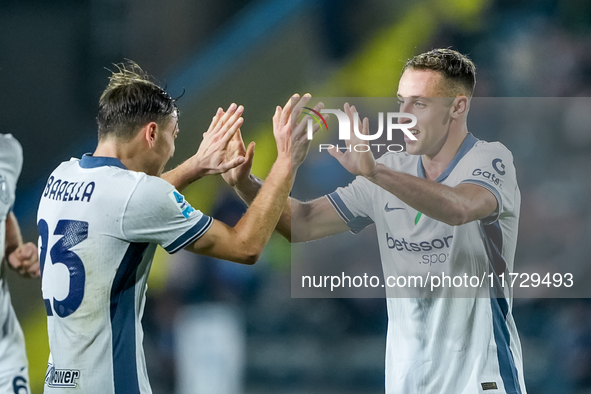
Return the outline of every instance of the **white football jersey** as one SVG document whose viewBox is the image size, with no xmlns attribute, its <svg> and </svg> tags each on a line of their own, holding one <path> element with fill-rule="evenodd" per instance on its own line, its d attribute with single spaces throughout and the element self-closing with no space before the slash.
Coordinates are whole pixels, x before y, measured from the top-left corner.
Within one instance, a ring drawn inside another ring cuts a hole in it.
<svg viewBox="0 0 591 394">
<path fill-rule="evenodd" d="M 8 286 L 5 280 L 5 272 L 7 268 L 4 264 L 0 264 L 0 328 L 0 385 L 0 390 L 3 386 L 1 382 L 6 379 L 8 385 L 12 384 L 14 379 L 19 379 L 18 383 L 24 384 L 28 382 L 28 376 L 26 376 L 27 360 L 23 333 L 12 306 Z M 21 172 L 23 160 L 22 149 L 18 141 L 9 134 L 0 134 L 0 263 L 5 259 L 6 219 L 14 204 L 17 180 Z"/>
<path fill-rule="evenodd" d="M 433 297 L 401 298 L 387 298 L 388 321 L 386 360 L 386 393 L 453 394 L 492 393 L 525 394 L 520 341 L 512 315 L 512 291 L 508 285 L 500 286 L 499 275 L 504 273 L 505 283 L 513 270 L 520 206 L 520 192 L 517 184 L 512 154 L 502 143 L 479 141 L 469 133 L 453 160 L 436 181 L 453 188 L 463 182 L 480 185 L 493 193 L 498 203 L 498 210 L 487 218 L 458 226 L 451 226 L 422 214 L 385 190 L 362 177 L 357 177 L 351 184 L 328 195 L 328 199 L 354 233 L 373 222 L 376 226 L 384 277 L 418 275 L 425 279 L 429 275 L 492 277 L 493 281 L 485 284 L 486 297 L 471 296 L 474 292 L 457 293 L 451 282 L 444 284 Z M 387 153 L 377 161 L 397 171 L 425 178 L 421 156 L 404 153 Z"/>
<path fill-rule="evenodd" d="M 143 333 L 141 322 L 145 301 L 146 283 L 156 246 L 160 245 L 170 253 L 174 253 L 203 235 L 211 227 L 212 219 L 193 208 L 173 186 L 160 178 L 128 170 L 118 159 L 85 155 L 80 160 L 74 159 L 63 163 L 50 175 L 41 198 L 38 214 L 38 225 L 40 237 L 40 259 L 42 274 L 42 291 L 48 317 L 50 356 L 45 383 L 45 393 L 126 394 L 151 393 L 142 345 Z"/>
</svg>

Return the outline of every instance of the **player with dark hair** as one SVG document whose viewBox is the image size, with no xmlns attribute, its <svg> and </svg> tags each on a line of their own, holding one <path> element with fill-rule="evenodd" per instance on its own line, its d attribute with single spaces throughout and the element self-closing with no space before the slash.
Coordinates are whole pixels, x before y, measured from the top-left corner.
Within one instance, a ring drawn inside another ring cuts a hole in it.
<svg viewBox="0 0 591 394">
<path fill-rule="evenodd" d="M 387 298 L 387 308 L 389 317 L 386 356 L 386 393 L 439 393 L 468 394 L 484 392 L 525 394 L 520 342 L 512 315 L 512 292 L 509 286 L 501 287 L 500 276 L 513 271 L 520 204 L 520 196 L 511 152 L 500 143 L 480 141 L 467 131 L 467 118 L 475 83 L 475 66 L 469 58 L 451 49 L 437 49 L 414 57 L 407 62 L 399 83 L 398 94 L 401 112 L 414 115 L 418 121 L 410 130 L 415 139 L 405 136 L 406 152 L 385 154 L 376 161 L 371 151 L 339 150 L 335 147 L 329 151 L 345 169 L 358 177 L 351 183 L 326 196 L 307 202 L 288 198 L 276 230 L 292 242 L 306 242 L 350 230 L 355 233 L 375 222 L 385 277 L 394 276 L 402 270 L 412 270 L 413 275 L 440 274 L 444 269 L 446 275 L 451 276 L 481 272 L 494 277 L 490 297 L 454 298 L 450 289 L 443 290 L 438 298 Z M 263 183 L 250 174 L 253 152 L 247 152 L 245 162 L 222 176 L 250 204 Z M 422 253 L 435 249 L 449 257 L 444 265 L 417 264 Z M 346 141 L 348 147 L 366 142 L 351 132 L 352 138 Z M 369 135 L 369 123 L 367 117 L 359 125 L 362 134 Z M 344 105 L 352 126 L 356 108 Z M 305 157 L 295 157 L 291 165 L 296 169 Z M 409 118 L 400 118 L 399 123 L 411 123 Z"/>
<path fill-rule="evenodd" d="M 38 210 L 42 288 L 48 319 L 49 340 L 51 353 L 45 383 L 45 393 L 151 394 L 142 346 L 141 319 L 145 301 L 146 281 L 157 244 L 171 254 L 183 248 L 192 252 L 245 264 L 255 264 L 271 234 L 290 190 L 291 120 L 309 99 L 307 95 L 292 108 L 291 99 L 283 109 L 278 106 L 272 120 L 278 155 L 266 183 L 248 211 L 234 227 L 230 227 L 193 208 L 179 191 L 189 184 L 206 175 L 221 173 L 243 162 L 241 155 L 226 161 L 228 143 L 241 125 L 243 107 L 232 104 L 226 112 L 218 110 L 196 154 L 175 169 L 161 176 L 163 168 L 175 151 L 174 141 L 179 132 L 177 107 L 174 100 L 133 62 L 118 66 L 100 99 L 98 116 L 99 140 L 95 152 L 61 164 L 49 177 Z M 304 133 L 304 124 L 293 132 Z"/>
</svg>

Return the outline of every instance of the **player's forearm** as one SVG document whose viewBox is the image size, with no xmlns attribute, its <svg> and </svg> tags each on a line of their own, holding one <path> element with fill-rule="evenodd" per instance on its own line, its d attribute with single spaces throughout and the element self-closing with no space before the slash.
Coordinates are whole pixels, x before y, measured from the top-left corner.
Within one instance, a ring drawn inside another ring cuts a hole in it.
<svg viewBox="0 0 591 394">
<path fill-rule="evenodd" d="M 20 230 L 17 220 L 13 212 L 9 212 L 6 221 L 5 244 L 5 255 L 6 257 L 21 245 L 23 244 L 22 236 Z"/>
<path fill-rule="evenodd" d="M 263 186 L 263 181 L 259 178 L 251 174 L 250 174 L 248 178 L 244 181 L 239 184 L 236 184 L 233 188 L 239 197 L 249 206 L 250 206 L 260 191 Z"/>
<path fill-rule="evenodd" d="M 277 160 L 274 165 L 266 180 L 253 200 L 247 212 L 236 225 L 235 228 L 239 237 L 239 242 L 255 254 L 260 254 L 275 228 L 284 209 L 290 189 L 290 183 L 291 175 L 289 162 L 284 160 Z"/>
<path fill-rule="evenodd" d="M 288 197 L 285 202 L 283 209 L 275 229 L 279 234 L 285 238 L 291 243 L 292 241 L 292 204 L 298 200 L 291 199 L 293 198 Z"/>
<path fill-rule="evenodd" d="M 194 182 L 203 177 L 203 170 L 194 162 L 192 157 L 174 169 L 167 172 L 161 175 L 161 178 L 165 180 L 175 187 L 180 192 L 190 184 Z"/>
<path fill-rule="evenodd" d="M 460 225 L 479 218 L 474 216 L 473 218 L 470 201 L 453 188 L 436 182 L 395 171 L 380 163 L 377 165 L 375 170 L 367 179 L 391 193 L 410 206 L 428 216 L 451 225 Z"/>
<path fill-rule="evenodd" d="M 234 186 L 234 189 L 239 197 L 249 206 L 251 205 L 263 186 L 263 181 L 257 177 L 251 174 L 247 180 L 238 185 Z M 277 232 L 291 242 L 291 207 L 294 200 L 288 197 L 286 198 L 284 206 L 276 227 Z"/>
</svg>

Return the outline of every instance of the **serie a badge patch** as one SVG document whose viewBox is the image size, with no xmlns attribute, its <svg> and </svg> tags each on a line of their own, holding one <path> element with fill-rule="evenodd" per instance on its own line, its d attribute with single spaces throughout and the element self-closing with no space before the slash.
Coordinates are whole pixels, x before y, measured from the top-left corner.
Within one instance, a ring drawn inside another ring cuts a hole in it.
<svg viewBox="0 0 591 394">
<path fill-rule="evenodd" d="M 173 191 L 168 194 L 171 199 L 176 205 L 179 210 L 185 218 L 189 218 L 191 214 L 195 211 L 193 207 L 185 200 L 184 196 L 174 189 Z"/>
</svg>

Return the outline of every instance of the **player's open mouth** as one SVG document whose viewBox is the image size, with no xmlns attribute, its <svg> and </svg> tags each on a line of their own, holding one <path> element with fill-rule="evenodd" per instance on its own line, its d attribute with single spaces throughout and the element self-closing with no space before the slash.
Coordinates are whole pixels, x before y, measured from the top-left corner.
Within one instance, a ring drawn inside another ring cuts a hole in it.
<svg viewBox="0 0 591 394">
<path fill-rule="evenodd" d="M 412 135 L 412 136 L 405 132 L 404 135 L 404 140 L 406 144 L 412 144 L 416 142 L 417 142 L 420 131 L 419 131 L 415 129 L 408 129 L 408 130 Z"/>
</svg>

